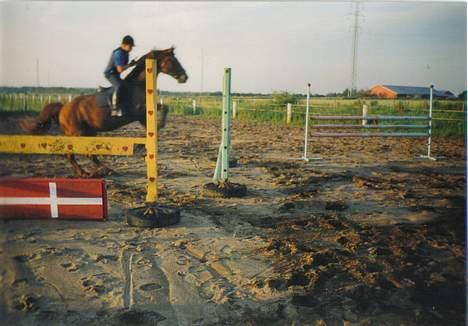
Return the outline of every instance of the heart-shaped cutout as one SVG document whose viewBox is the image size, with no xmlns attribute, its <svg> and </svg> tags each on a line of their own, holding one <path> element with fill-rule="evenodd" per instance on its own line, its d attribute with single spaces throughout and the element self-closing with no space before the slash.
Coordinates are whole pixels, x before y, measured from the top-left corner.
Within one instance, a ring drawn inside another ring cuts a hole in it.
<svg viewBox="0 0 468 326">
<path fill-rule="evenodd" d="M 128 151 L 128 146 L 124 146 L 122 147 L 123 151 Z"/>
<path fill-rule="evenodd" d="M 149 180 L 150 182 L 154 182 L 155 180 L 155 178 L 154 177 L 150 177 Z"/>
<path fill-rule="evenodd" d="M 153 90 L 151 89 L 149 89 L 147 90 L 148 94 L 152 94 L 153 92 Z"/>
<path fill-rule="evenodd" d="M 155 136 L 154 135 L 154 133 L 152 132 L 148 132 L 148 136 L 151 137 Z"/>
<path fill-rule="evenodd" d="M 154 111 L 150 110 L 148 111 L 148 115 L 151 115 L 149 116 L 153 115 Z"/>
</svg>

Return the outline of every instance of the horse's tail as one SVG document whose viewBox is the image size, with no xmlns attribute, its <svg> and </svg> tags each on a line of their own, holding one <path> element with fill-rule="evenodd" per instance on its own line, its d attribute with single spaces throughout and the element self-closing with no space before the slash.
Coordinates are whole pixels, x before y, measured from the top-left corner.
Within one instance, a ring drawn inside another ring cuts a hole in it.
<svg viewBox="0 0 468 326">
<path fill-rule="evenodd" d="M 31 134 L 43 134 L 47 132 L 51 126 L 52 122 L 58 123 L 59 113 L 63 105 L 63 104 L 59 102 L 55 102 L 46 105 L 39 114 L 36 118 L 25 118 L 20 120 L 19 125 L 26 133 Z"/>
</svg>

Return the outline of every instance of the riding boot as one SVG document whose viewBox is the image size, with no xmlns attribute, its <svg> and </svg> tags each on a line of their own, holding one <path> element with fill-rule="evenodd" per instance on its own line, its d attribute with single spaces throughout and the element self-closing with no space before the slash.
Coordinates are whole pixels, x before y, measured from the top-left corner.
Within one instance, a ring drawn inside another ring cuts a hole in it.
<svg viewBox="0 0 468 326">
<path fill-rule="evenodd" d="M 118 106 L 117 99 L 117 94 L 115 91 L 112 96 L 112 104 L 111 102 L 112 108 L 111 106 L 112 114 L 113 116 L 117 116 L 121 117 L 123 114 L 122 110 L 120 106 Z"/>
</svg>

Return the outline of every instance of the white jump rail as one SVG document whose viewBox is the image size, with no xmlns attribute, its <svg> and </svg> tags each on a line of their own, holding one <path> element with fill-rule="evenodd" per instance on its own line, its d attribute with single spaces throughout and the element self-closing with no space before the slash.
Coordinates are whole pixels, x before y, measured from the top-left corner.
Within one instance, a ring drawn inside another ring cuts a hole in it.
<svg viewBox="0 0 468 326">
<path fill-rule="evenodd" d="M 309 137 L 328 137 L 335 138 L 354 137 L 356 138 L 379 137 L 418 138 L 423 137 L 427 137 L 427 154 L 418 157 L 434 160 L 437 159 L 431 155 L 432 137 L 432 124 L 433 102 L 433 85 L 430 86 L 429 91 L 430 97 L 429 114 L 420 116 L 401 116 L 377 115 L 373 116 L 369 115 L 355 116 L 331 115 L 310 115 L 310 84 L 309 82 L 307 92 L 304 138 L 304 150 L 302 160 L 308 161 L 321 158 L 319 157 L 308 157 L 308 147 Z M 362 130 L 369 129 L 425 129 L 428 131 L 422 132 L 328 132 L 314 131 L 309 133 L 309 120 L 324 121 L 349 121 L 356 120 L 361 124 L 333 124 L 329 123 L 323 124 L 312 124 L 312 129 L 358 129 Z M 380 125 L 374 125 L 362 123 L 364 121 L 427 121 L 427 124 L 402 124 Z"/>
</svg>

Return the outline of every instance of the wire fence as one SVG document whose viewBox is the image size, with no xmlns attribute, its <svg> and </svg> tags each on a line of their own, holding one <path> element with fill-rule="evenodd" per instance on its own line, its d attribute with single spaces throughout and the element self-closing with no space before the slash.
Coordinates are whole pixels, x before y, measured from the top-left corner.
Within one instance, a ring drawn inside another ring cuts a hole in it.
<svg viewBox="0 0 468 326">
<path fill-rule="evenodd" d="M 363 105 L 368 105 L 368 115 L 393 115 L 400 116 L 404 115 L 415 116 L 428 116 L 429 105 L 427 101 L 423 100 L 388 101 L 340 100 L 329 99 L 334 104 L 328 105 L 321 100 L 316 102 L 312 101 L 310 109 L 315 116 L 352 115 L 362 115 Z M 243 98 L 234 98 L 232 108 L 233 118 L 243 120 L 287 124 L 294 126 L 304 126 L 306 107 L 305 103 L 277 104 L 271 98 L 269 102 L 264 99 L 260 101 Z M 433 106 L 434 136 L 446 136 L 461 137 L 466 135 L 466 101 L 439 101 L 435 100 Z M 217 117 L 221 117 L 221 109 L 222 97 L 212 98 L 208 101 L 204 99 L 173 97 L 164 97 L 163 102 L 169 104 L 172 114 Z M 386 129 L 391 122 L 381 121 L 379 125 Z M 317 122 L 311 121 L 311 127 Z"/>
</svg>

